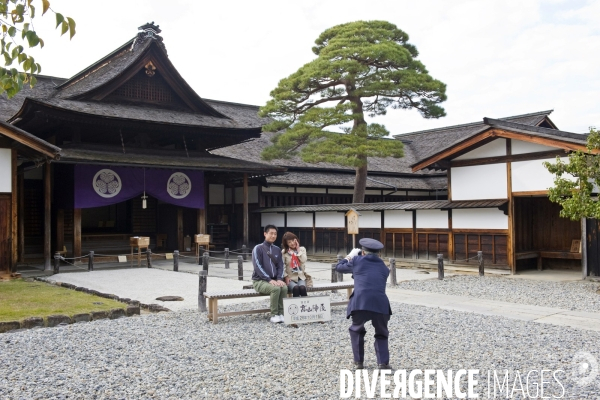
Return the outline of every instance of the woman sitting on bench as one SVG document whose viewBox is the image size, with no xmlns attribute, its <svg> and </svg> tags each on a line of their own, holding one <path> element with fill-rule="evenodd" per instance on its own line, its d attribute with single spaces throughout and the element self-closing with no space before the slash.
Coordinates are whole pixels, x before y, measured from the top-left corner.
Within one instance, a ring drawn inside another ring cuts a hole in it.
<svg viewBox="0 0 600 400">
<path fill-rule="evenodd" d="M 288 290 L 292 293 L 293 297 L 307 296 L 305 269 L 305 265 L 307 258 L 306 249 L 299 245 L 298 237 L 291 232 L 287 232 L 283 235 L 282 242 L 282 252 L 285 269 L 285 273 L 284 277 L 285 281 L 288 286 Z"/>
</svg>

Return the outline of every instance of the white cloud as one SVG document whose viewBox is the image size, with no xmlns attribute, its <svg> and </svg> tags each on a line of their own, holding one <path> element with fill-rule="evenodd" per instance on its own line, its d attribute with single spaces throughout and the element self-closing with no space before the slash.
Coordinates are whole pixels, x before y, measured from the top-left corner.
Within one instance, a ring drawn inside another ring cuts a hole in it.
<svg viewBox="0 0 600 400">
<path fill-rule="evenodd" d="M 600 110 L 595 103 L 600 87 L 600 78 L 597 74 L 600 50 L 600 31 L 597 26 L 600 2 L 520 1 L 439 0 L 423 1 L 329 1 L 307 0 L 300 2 L 265 1 L 222 1 L 218 2 L 137 0 L 96 2 L 76 0 L 52 0 L 52 8 L 76 19 L 78 33 L 72 41 L 58 37 L 52 16 L 37 20 L 36 28 L 46 40 L 46 48 L 35 52 L 36 60 L 43 64 L 43 74 L 68 77 L 115 49 L 135 35 L 139 26 L 152 20 L 159 24 L 171 59 L 182 75 L 202 97 L 262 105 L 277 82 L 314 57 L 311 48 L 317 36 L 324 30 L 334 25 L 360 19 L 386 19 L 409 33 L 431 75 L 448 85 L 447 117 L 439 120 L 425 120 L 415 111 L 391 111 L 381 121 L 394 133 L 398 133 L 481 120 L 484 116 L 499 117 L 555 108 L 553 119 L 563 130 L 586 131 L 589 125 L 600 125 Z"/>
</svg>

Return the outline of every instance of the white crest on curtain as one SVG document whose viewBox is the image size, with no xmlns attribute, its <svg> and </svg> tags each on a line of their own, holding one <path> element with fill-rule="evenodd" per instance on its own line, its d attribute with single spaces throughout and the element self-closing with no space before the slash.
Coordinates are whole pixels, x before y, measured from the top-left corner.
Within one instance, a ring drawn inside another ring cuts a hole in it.
<svg viewBox="0 0 600 400">
<path fill-rule="evenodd" d="M 94 189 L 97 194 L 104 198 L 110 198 L 114 197 L 119 194 L 122 188 L 122 181 L 120 177 L 117 173 L 112 170 L 108 169 L 101 169 L 94 176 L 92 184 Z"/>
<path fill-rule="evenodd" d="M 171 175 L 167 182 L 167 191 L 172 198 L 178 199 L 182 199 L 186 197 L 190 193 L 192 188 L 191 179 L 185 174 L 181 172 L 176 172 Z"/>
</svg>

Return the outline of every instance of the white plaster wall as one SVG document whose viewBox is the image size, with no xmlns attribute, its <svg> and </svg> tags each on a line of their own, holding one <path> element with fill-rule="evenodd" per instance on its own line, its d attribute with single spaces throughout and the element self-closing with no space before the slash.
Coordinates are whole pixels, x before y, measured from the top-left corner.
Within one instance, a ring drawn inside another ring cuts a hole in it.
<svg viewBox="0 0 600 400">
<path fill-rule="evenodd" d="M 261 227 L 265 227 L 265 226 L 270 224 L 274 225 L 279 228 L 284 226 L 284 214 L 276 213 L 262 213 L 261 216 Z"/>
<path fill-rule="evenodd" d="M 225 202 L 224 185 L 220 185 L 210 184 L 209 187 L 209 204 L 225 204 Z"/>
<path fill-rule="evenodd" d="M 508 229 L 508 216 L 502 211 L 497 208 L 484 208 L 482 209 L 454 209 L 452 212 L 452 223 L 453 229 Z"/>
<path fill-rule="evenodd" d="M 511 163 L 512 191 L 514 192 L 533 191 L 546 190 L 554 185 L 553 181 L 555 177 L 543 166 L 543 162 L 547 161 L 551 162 L 556 159 L 547 159 L 543 160 L 535 160 L 515 162 Z M 564 162 L 568 162 L 568 158 L 564 157 L 560 159 Z"/>
<path fill-rule="evenodd" d="M 412 228 L 412 211 L 396 210 L 385 210 L 384 215 L 384 228 Z"/>
<path fill-rule="evenodd" d="M 507 198 L 507 177 L 506 172 L 507 168 L 504 162 L 499 164 L 493 164 L 451 168 L 451 192 L 452 200 L 467 200 L 490 199 L 503 199 Z"/>
<path fill-rule="evenodd" d="M 12 161 L 11 149 L 0 148 L 0 192 L 8 193 L 12 192 Z"/>
<path fill-rule="evenodd" d="M 521 154 L 528 153 L 550 151 L 559 149 L 556 147 L 547 146 L 539 144 L 523 141 L 512 139 L 511 144 L 511 152 L 513 155 L 517 154 Z"/>
<path fill-rule="evenodd" d="M 337 189 L 333 188 L 328 190 L 328 193 L 333 194 L 353 194 L 355 190 L 351 189 Z"/>
<path fill-rule="evenodd" d="M 455 160 L 462 160 L 479 158 L 501 156 L 506 156 L 506 139 L 501 138 L 493 141 L 477 148 L 460 156 L 455 158 Z"/>
<path fill-rule="evenodd" d="M 256 186 L 249 186 L 248 189 L 248 194 L 249 200 L 248 200 L 250 204 L 254 203 L 258 203 L 258 187 Z M 243 204 L 243 187 L 236 187 L 235 190 L 235 203 L 238 204 Z"/>
<path fill-rule="evenodd" d="M 442 229 L 448 229 L 448 212 L 445 210 L 417 210 L 416 222 L 417 228 Z"/>
<path fill-rule="evenodd" d="M 312 228 L 313 224 L 313 214 L 311 213 L 295 212 L 287 213 L 287 226 L 297 228 Z"/>
<path fill-rule="evenodd" d="M 360 211 L 359 222 L 359 228 L 381 228 L 381 212 L 369 211 Z"/>
<path fill-rule="evenodd" d="M 320 228 L 345 228 L 345 216 L 343 212 L 317 212 L 315 218 L 315 227 Z"/>
<path fill-rule="evenodd" d="M 284 187 L 272 186 L 270 187 L 262 187 L 262 192 L 277 192 L 292 193 L 294 192 L 294 188 L 292 187 Z"/>
<path fill-rule="evenodd" d="M 326 193 L 326 189 L 324 188 L 311 188 L 301 187 L 297 187 L 296 191 L 298 192 L 296 193 L 322 193 L 322 194 Z"/>
</svg>

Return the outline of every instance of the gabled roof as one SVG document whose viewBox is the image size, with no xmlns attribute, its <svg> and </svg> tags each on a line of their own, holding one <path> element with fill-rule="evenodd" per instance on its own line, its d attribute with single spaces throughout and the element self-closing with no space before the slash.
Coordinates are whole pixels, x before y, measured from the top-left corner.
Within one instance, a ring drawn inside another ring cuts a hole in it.
<svg viewBox="0 0 600 400">
<path fill-rule="evenodd" d="M 414 155 L 414 159 L 410 162 L 410 166 L 414 165 L 418 162 L 429 157 L 459 141 L 463 140 L 486 130 L 488 127 L 483 121 L 470 123 L 396 135 L 393 136 L 405 143 L 405 152 L 410 152 Z M 549 119 L 549 115 L 553 110 L 537 112 L 502 118 L 501 120 L 532 126 L 548 126 L 556 128 L 553 122 Z"/>
<path fill-rule="evenodd" d="M 496 137 L 501 138 L 516 139 L 545 145 L 569 151 L 586 149 L 586 144 L 587 134 L 580 134 L 518 123 L 504 119 L 498 119 L 484 118 L 483 123 L 479 129 L 473 133 L 460 138 L 444 146 L 440 146 L 438 151 L 431 154 L 412 165 L 413 171 L 418 171 L 424 168 L 429 168 L 434 165 L 438 168 L 444 169 L 442 161 L 450 159 L 473 148 L 477 147 Z"/>
</svg>

